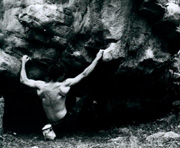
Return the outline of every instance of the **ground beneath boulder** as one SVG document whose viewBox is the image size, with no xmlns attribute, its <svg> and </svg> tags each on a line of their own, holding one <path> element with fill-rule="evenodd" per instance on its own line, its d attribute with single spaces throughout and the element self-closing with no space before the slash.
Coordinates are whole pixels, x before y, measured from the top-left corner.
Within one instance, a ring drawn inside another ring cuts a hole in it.
<svg viewBox="0 0 180 148">
<path fill-rule="evenodd" d="M 169 148 L 180 148 L 180 127 L 179 120 L 180 122 L 180 117 L 176 118 L 172 113 L 162 118 L 148 123 L 129 125 L 118 127 L 113 127 L 108 130 L 93 131 L 80 132 L 80 131 L 69 134 L 65 134 L 57 138 L 53 141 L 45 141 L 43 137 L 40 132 L 27 134 L 8 132 L 3 134 L 0 138 L 2 140 L 3 148 L 61 148 L 154 148 L 158 147 Z"/>
</svg>

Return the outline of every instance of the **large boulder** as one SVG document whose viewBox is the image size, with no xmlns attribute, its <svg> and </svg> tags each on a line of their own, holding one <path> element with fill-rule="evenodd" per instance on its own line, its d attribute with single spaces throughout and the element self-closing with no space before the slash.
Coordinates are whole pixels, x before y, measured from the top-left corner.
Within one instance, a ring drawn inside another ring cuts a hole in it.
<svg viewBox="0 0 180 148">
<path fill-rule="evenodd" d="M 0 14 L 0 51 L 0 78 L 1 82 L 0 89 L 5 100 L 5 126 L 8 130 L 14 127 L 25 127 L 22 125 L 34 126 L 39 128 L 46 120 L 40 101 L 37 96 L 35 90 L 20 84 L 19 79 L 19 74 L 21 66 L 21 57 L 25 54 L 29 55 L 33 60 L 27 64 L 27 74 L 29 78 L 45 80 L 49 78 L 49 73 L 54 66 L 60 72 L 59 80 L 63 80 L 69 77 L 74 77 L 90 64 L 95 57 L 100 48 L 105 50 L 102 60 L 92 74 L 77 85 L 72 88 L 71 93 L 67 100 L 68 109 L 74 110 L 78 114 L 81 125 L 101 125 L 105 120 L 107 124 L 118 123 L 124 121 L 128 121 L 148 119 L 161 115 L 171 109 L 171 103 L 180 96 L 176 88 L 178 87 L 177 83 L 172 83 L 179 78 L 174 78 L 173 72 L 179 73 L 178 53 L 179 46 L 178 17 L 179 13 L 172 13 L 168 1 L 163 1 L 159 0 L 158 4 L 153 0 L 146 1 L 142 0 L 135 1 L 131 0 L 122 1 L 116 0 L 80 0 L 54 1 L 38 0 L 32 1 L 24 0 L 16 1 L 2 0 L 0 4 L 4 6 Z M 72 96 L 78 96 L 82 101 L 73 107 L 71 100 Z"/>
</svg>

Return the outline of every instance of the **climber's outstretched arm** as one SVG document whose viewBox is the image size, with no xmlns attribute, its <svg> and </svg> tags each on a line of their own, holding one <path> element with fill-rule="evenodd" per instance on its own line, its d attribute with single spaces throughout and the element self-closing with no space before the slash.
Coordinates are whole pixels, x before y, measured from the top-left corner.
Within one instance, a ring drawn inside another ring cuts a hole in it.
<svg viewBox="0 0 180 148">
<path fill-rule="evenodd" d="M 46 82 L 41 81 L 37 80 L 39 81 L 36 80 L 28 79 L 26 74 L 25 65 L 30 59 L 27 55 L 24 55 L 22 58 L 22 65 L 20 73 L 20 82 L 30 87 L 36 88 L 40 89 L 40 87 Z"/>
<path fill-rule="evenodd" d="M 66 79 L 63 83 L 65 84 L 63 85 L 70 86 L 71 86 L 78 83 L 84 78 L 88 76 L 94 69 L 98 63 L 101 58 L 102 58 L 103 54 L 103 52 L 105 51 L 101 50 L 97 53 L 96 57 L 90 65 L 81 73 L 74 78 L 70 78 Z"/>
</svg>

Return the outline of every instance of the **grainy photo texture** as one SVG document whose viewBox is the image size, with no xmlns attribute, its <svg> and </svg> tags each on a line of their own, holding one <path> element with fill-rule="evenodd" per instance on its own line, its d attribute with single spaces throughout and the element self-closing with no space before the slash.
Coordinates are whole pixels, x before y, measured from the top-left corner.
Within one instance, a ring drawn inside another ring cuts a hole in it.
<svg viewBox="0 0 180 148">
<path fill-rule="evenodd" d="M 140 148 L 171 147 L 176 148 L 180 147 L 180 119 L 179 115 L 180 107 L 180 0 L 0 0 L 0 147 L 7 148 L 84 148 Z"/>
</svg>

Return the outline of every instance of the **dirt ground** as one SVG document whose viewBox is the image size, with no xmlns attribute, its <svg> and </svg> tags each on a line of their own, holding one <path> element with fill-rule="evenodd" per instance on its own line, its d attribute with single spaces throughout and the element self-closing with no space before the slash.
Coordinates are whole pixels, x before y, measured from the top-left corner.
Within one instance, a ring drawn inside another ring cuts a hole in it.
<svg viewBox="0 0 180 148">
<path fill-rule="evenodd" d="M 70 134 L 66 134 L 61 137 L 59 137 L 52 141 L 46 141 L 43 137 L 41 133 L 20 134 L 11 132 L 4 133 L 0 138 L 2 147 L 5 148 L 161 148 L 159 147 L 166 148 L 180 148 L 180 137 L 176 137 L 164 138 L 156 136 L 150 140 L 147 139 L 147 137 L 155 133 L 169 132 L 170 131 L 180 136 L 180 123 L 179 125 L 180 118 L 175 119 L 174 115 L 169 115 L 165 117 L 148 123 L 133 125 L 129 125 L 118 127 L 112 127 L 112 129 L 89 132 L 75 132 Z"/>
</svg>

